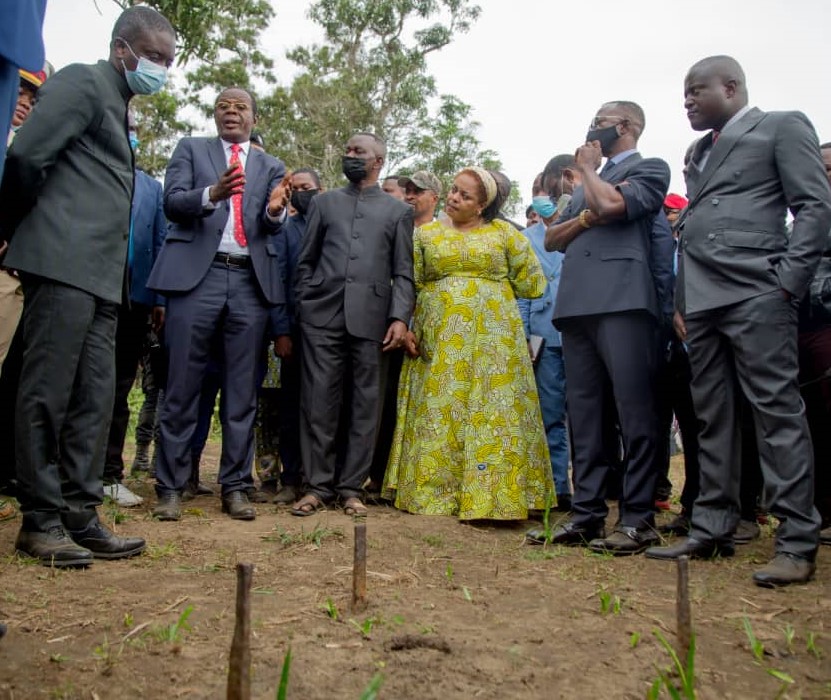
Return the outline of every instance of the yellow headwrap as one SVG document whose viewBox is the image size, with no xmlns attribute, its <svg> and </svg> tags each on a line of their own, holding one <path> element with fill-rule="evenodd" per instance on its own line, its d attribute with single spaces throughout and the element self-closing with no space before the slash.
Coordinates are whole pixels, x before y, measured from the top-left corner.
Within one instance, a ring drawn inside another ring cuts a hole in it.
<svg viewBox="0 0 831 700">
<path fill-rule="evenodd" d="M 476 166 L 468 166 L 460 172 L 468 171 L 475 175 L 482 184 L 486 194 L 485 208 L 495 200 L 498 193 L 497 183 L 493 177 L 486 169 Z"/>
</svg>

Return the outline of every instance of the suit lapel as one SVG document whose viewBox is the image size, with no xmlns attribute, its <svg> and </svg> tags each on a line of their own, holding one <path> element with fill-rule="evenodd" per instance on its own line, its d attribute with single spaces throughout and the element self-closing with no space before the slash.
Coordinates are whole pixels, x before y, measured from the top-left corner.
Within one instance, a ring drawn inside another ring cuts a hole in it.
<svg viewBox="0 0 831 700">
<path fill-rule="evenodd" d="M 614 183 L 624 179 L 629 170 L 633 165 L 642 160 L 642 156 L 637 151 L 618 163 L 615 163 L 601 172 L 601 178 L 605 181 Z"/>
<path fill-rule="evenodd" d="M 727 156 L 738 142 L 747 132 L 753 130 L 766 114 L 757 108 L 753 108 L 726 132 L 722 134 L 712 149 L 705 165 L 699 176 L 695 179 L 694 188 L 689 190 L 690 204 L 694 203 L 700 196 L 706 185 L 722 164 Z M 702 144 L 701 149 L 705 148 L 706 144 Z"/>
<path fill-rule="evenodd" d="M 246 187 L 243 196 L 243 211 L 246 219 L 249 217 L 245 215 L 250 206 L 257 207 L 256 198 L 252 198 L 249 194 L 253 192 L 254 183 L 260 178 L 264 165 L 264 160 L 263 155 L 258 149 L 253 147 L 249 143 L 249 150 L 246 159 L 245 176 L 246 174 Z M 259 212 L 253 212 L 253 216 L 255 220 Z"/>
<path fill-rule="evenodd" d="M 224 148 L 223 144 L 219 138 L 213 138 L 208 140 L 208 148 L 210 160 L 216 171 L 217 179 L 226 171 L 227 167 Z"/>
</svg>

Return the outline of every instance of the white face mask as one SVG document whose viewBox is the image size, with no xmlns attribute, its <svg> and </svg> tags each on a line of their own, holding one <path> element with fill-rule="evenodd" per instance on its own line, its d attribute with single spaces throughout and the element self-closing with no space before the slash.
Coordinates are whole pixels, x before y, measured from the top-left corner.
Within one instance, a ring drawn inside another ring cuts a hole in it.
<svg viewBox="0 0 831 700">
<path fill-rule="evenodd" d="M 144 57 L 137 56 L 127 41 L 119 37 L 119 40 L 125 44 L 130 52 L 137 60 L 137 68 L 133 71 L 128 70 L 122 59 L 125 74 L 125 78 L 133 94 L 151 95 L 159 92 L 167 81 L 167 68 L 156 64 Z"/>
</svg>

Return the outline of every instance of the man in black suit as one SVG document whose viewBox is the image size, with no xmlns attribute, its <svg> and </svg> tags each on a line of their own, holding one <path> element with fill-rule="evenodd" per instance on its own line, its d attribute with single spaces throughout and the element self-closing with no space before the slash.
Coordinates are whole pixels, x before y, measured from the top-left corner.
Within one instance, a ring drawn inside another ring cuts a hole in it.
<svg viewBox="0 0 831 700">
<path fill-rule="evenodd" d="M 162 520 L 178 520 L 181 515 L 181 497 L 192 471 L 191 444 L 198 417 L 199 400 L 214 338 L 222 343 L 222 452 L 219 475 L 222 492 L 222 509 L 235 519 L 252 520 L 256 515 L 246 493 L 252 486 L 253 430 L 256 413 L 258 370 L 271 307 L 285 300 L 272 234 L 278 234 L 290 193 L 283 162 L 250 145 L 250 136 L 257 119 L 256 103 L 250 92 L 236 87 L 220 92 L 213 111 L 219 138 L 184 138 L 178 144 L 165 172 L 164 209 L 171 226 L 148 282 L 148 287 L 168 296 L 164 336 L 170 365 L 160 420 L 160 450 L 156 467 L 158 502 L 153 515 Z"/>
<path fill-rule="evenodd" d="M 133 156 L 127 133 L 127 105 L 134 93 L 152 94 L 161 88 L 174 58 L 175 33 L 167 19 L 149 7 L 137 6 L 124 11 L 113 28 L 109 59 L 91 66 L 74 64 L 60 71 L 41 88 L 37 105 L 9 151 L 0 199 L 3 231 L 14 234 L 4 265 L 20 272 L 24 292 L 23 331 L 23 359 L 16 413 L 17 474 L 23 523 L 16 547 L 47 565 L 70 567 L 90 565 L 93 557 L 112 559 L 141 553 L 144 539 L 114 537 L 98 520 L 95 508 L 101 503 L 104 451 L 114 397 L 114 345 L 118 304 L 122 301 L 133 184 Z"/>
<path fill-rule="evenodd" d="M 360 133 L 349 139 L 343 159 L 344 172 L 351 185 L 317 195 L 312 201 L 296 270 L 296 300 L 302 335 L 301 450 L 308 491 L 292 510 L 295 515 L 310 515 L 337 495 L 342 497 L 347 513 L 366 514 L 360 495 L 372 461 L 379 418 L 381 352 L 401 347 L 414 304 L 413 259 L 413 210 L 407 204 L 385 194 L 377 184 L 386 156 L 385 142 L 372 134 Z M 344 394 L 344 375 L 351 377 L 348 435 L 344 463 L 338 476 L 335 464 L 336 437 Z"/>
<path fill-rule="evenodd" d="M 733 534 L 740 515 L 739 391 L 743 392 L 752 408 L 768 509 L 779 521 L 775 560 L 752 576 L 758 585 L 774 586 L 805 582 L 812 577 L 821 521 L 813 503 L 813 464 L 811 443 L 798 384 L 797 309 L 817 268 L 831 225 L 831 191 L 825 175 L 816 134 L 808 119 L 799 112 L 766 113 L 750 107 L 744 73 L 734 58 L 714 55 L 695 64 L 685 77 L 685 107 L 693 130 L 710 130 L 695 146 L 687 173 L 689 205 L 678 225 L 681 237 L 675 320 L 676 332 L 688 344 L 695 409 L 700 422 L 700 493 L 694 504 L 690 537 L 673 546 L 648 550 L 650 558 L 673 559 L 683 555 L 698 557 L 733 554 Z M 790 237 L 784 223 L 787 209 L 795 216 Z"/>
<path fill-rule="evenodd" d="M 613 102 L 603 105 L 593 120 L 586 144 L 577 150 L 575 164 L 583 181 L 559 220 L 546 233 L 546 249 L 566 249 L 553 319 L 561 331 L 566 372 L 567 401 L 574 448 L 573 475 L 573 518 L 553 533 L 553 543 L 590 545 L 593 550 L 623 555 L 639 553 L 658 538 L 653 529 L 656 433 L 654 386 L 659 327 L 666 275 L 672 276 L 670 227 L 655 227 L 671 176 L 663 160 L 642 158 L 635 148 L 646 123 L 642 109 L 633 102 Z M 608 510 L 604 496 L 610 465 L 604 442 L 612 412 L 604 410 L 604 395 L 611 389 L 626 450 L 619 519 L 612 536 L 606 537 L 604 523 Z M 596 171 L 603 155 L 608 159 L 600 175 Z M 532 543 L 541 541 L 532 531 L 527 537 Z"/>
</svg>

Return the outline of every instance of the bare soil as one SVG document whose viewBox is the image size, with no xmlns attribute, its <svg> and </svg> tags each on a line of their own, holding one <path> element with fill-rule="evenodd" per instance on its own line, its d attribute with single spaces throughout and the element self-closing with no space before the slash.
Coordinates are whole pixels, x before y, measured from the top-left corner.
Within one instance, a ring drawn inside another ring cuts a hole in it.
<svg viewBox="0 0 831 700">
<path fill-rule="evenodd" d="M 234 620 L 235 563 L 255 563 L 252 611 L 252 697 L 274 699 L 285 654 L 292 648 L 288 698 L 358 698 L 376 674 L 382 674 L 379 698 L 644 698 L 655 679 L 672 661 L 653 633 L 656 629 L 674 645 L 676 566 L 639 557 L 617 559 L 589 554 L 584 549 L 530 548 L 522 543 L 527 524 L 462 524 L 451 518 L 411 516 L 383 506 L 372 506 L 368 519 L 368 607 L 351 612 L 353 520 L 337 509 L 300 519 L 272 505 L 259 506 L 256 522 L 234 522 L 221 514 L 218 497 L 195 500 L 179 524 L 151 521 L 152 489 L 149 482 L 127 482 L 147 499 L 143 507 L 129 511 L 105 505 L 101 515 L 121 533 L 147 537 L 148 552 L 133 561 L 97 562 L 87 571 L 53 571 L 12 555 L 19 519 L 0 524 L 0 618 L 10 629 L 0 644 L 0 698 L 224 698 Z M 731 560 L 691 563 L 691 590 L 696 641 L 697 693 L 699 698 L 831 698 L 831 547 L 820 552 L 816 580 L 807 586 L 772 591 L 754 587 L 749 576 L 773 552 L 770 527 L 759 541 L 744 548 Z M 203 474 L 216 474 L 218 444 L 209 444 Z M 756 660 L 743 622 L 746 617 L 764 653 Z M 178 630 L 174 625 L 188 608 L 193 610 Z"/>
</svg>

